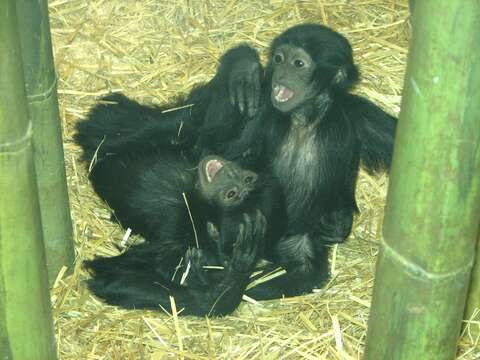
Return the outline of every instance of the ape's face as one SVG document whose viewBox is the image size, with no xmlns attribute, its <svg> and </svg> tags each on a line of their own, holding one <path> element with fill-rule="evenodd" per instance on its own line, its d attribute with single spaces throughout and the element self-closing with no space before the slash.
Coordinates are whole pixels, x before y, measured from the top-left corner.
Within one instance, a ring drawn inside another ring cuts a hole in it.
<svg viewBox="0 0 480 360">
<path fill-rule="evenodd" d="M 200 161 L 198 169 L 199 180 L 198 184 L 201 195 L 207 200 L 224 209 L 234 208 L 242 203 L 255 188 L 258 177 L 256 173 L 243 169 L 237 164 L 216 156 L 207 156 Z"/>
<path fill-rule="evenodd" d="M 289 112 L 293 110 L 315 96 L 317 92 L 312 81 L 312 75 L 315 69 L 315 64 L 311 57 L 304 49 L 288 44 L 283 44 L 275 49 L 272 55 L 271 63 L 272 69 L 272 80 L 271 99 L 273 106 L 282 112 Z"/>
</svg>

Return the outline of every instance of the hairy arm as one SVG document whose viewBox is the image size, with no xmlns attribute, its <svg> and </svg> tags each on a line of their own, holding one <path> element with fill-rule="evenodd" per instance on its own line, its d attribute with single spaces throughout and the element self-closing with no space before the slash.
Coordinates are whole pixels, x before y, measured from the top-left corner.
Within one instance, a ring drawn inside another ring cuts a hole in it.
<svg viewBox="0 0 480 360">
<path fill-rule="evenodd" d="M 193 131 L 196 127 L 195 117 L 197 109 L 193 107 L 185 107 L 175 110 L 165 109 L 143 105 L 120 94 L 116 93 L 101 99 L 99 104 L 92 109 L 85 120 L 77 124 L 77 132 L 74 140 L 83 148 L 85 160 L 90 161 L 95 154 L 100 158 L 107 155 L 125 152 L 132 152 L 142 148 L 154 146 L 177 147 L 186 146 L 195 141 L 195 132 Z"/>
<path fill-rule="evenodd" d="M 238 149 L 245 143 L 244 139 L 245 129 L 259 110 L 262 98 L 261 89 L 263 78 L 263 71 L 256 51 L 246 45 L 241 45 L 228 51 L 222 56 L 218 70 L 213 79 L 200 91 L 193 91 L 188 101 L 195 103 L 202 102 L 202 125 L 199 130 L 199 139 L 196 145 L 202 149 L 208 149 L 211 153 L 220 154 L 230 159 L 236 158 L 236 151 L 230 151 L 231 148 Z"/>
</svg>

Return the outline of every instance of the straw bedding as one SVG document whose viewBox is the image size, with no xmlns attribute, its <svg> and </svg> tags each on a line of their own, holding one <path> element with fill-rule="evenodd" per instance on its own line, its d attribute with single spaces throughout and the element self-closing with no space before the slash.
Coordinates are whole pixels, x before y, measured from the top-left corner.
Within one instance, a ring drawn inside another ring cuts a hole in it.
<svg viewBox="0 0 480 360">
<path fill-rule="evenodd" d="M 349 240 L 332 251 L 332 279 L 326 287 L 311 295 L 255 304 L 244 302 L 234 314 L 223 319 L 179 318 L 164 311 L 127 311 L 104 305 L 90 294 L 83 282 L 88 276 L 80 267 L 82 260 L 98 255 L 114 255 L 118 253 L 116 246 L 123 238 L 123 230 L 109 221 L 110 214 L 106 205 L 97 198 L 89 185 L 84 164 L 79 162 L 79 149 L 71 141 L 75 123 L 83 118 L 98 97 L 113 91 L 121 91 L 144 103 L 163 103 L 189 91 L 194 84 L 208 81 L 214 73 L 220 56 L 229 48 L 241 42 L 253 44 L 264 57 L 270 40 L 288 27 L 303 22 L 323 23 L 344 34 L 352 43 L 356 60 L 363 74 L 363 80 L 357 90 L 393 113 L 398 114 L 410 31 L 407 1 L 351 0 L 274 0 L 266 1 L 244 0 L 181 0 L 173 1 L 151 0 L 89 0 L 51 0 L 49 5 L 56 66 L 59 76 L 58 88 L 72 213 L 74 220 L 77 262 L 72 276 L 58 280 L 52 292 L 58 348 L 61 359 L 281 359 L 360 359 L 364 347 L 376 256 L 387 186 L 387 176 L 371 177 L 362 172 L 358 184 L 357 198 L 361 210 Z M 467 333 L 462 338 L 458 359 L 479 359 L 478 340 Z M 473 321 L 469 326 L 480 326 Z"/>
</svg>

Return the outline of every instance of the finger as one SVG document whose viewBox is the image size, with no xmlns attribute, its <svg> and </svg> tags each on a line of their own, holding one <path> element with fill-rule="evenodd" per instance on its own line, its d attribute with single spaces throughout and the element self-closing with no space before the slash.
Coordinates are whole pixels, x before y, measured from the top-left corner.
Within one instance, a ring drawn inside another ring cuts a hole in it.
<svg viewBox="0 0 480 360">
<path fill-rule="evenodd" d="M 197 252 L 195 248 L 192 248 L 189 253 L 187 260 L 190 261 L 191 265 L 191 266 L 195 266 L 198 262 L 199 257 L 199 253 Z"/>
<path fill-rule="evenodd" d="M 221 242 L 220 241 L 220 234 L 218 229 L 213 223 L 208 221 L 207 224 L 207 232 L 211 239 L 217 243 Z"/>
<path fill-rule="evenodd" d="M 253 243 L 255 238 L 254 234 L 255 230 L 255 226 L 254 222 L 251 217 L 247 214 L 244 214 L 245 229 L 245 233 L 243 251 L 245 252 L 249 252 L 251 251 L 252 243 Z"/>
<path fill-rule="evenodd" d="M 260 71 L 260 66 L 255 72 L 253 84 L 254 84 L 254 91 L 255 95 L 254 100 L 254 114 L 258 111 L 260 102 L 261 90 Z"/>
<path fill-rule="evenodd" d="M 258 232 L 260 233 L 262 237 L 265 236 L 267 225 L 267 221 L 265 217 L 262 212 L 258 209 L 257 208 L 256 215 L 256 220 Z"/>
<path fill-rule="evenodd" d="M 192 255 L 191 248 L 188 248 L 185 253 L 185 260 L 189 261 L 187 260 L 191 259 Z"/>
<path fill-rule="evenodd" d="M 254 224 L 250 216 L 246 213 L 243 214 L 245 226 L 245 235 L 249 238 L 252 234 Z"/>
<path fill-rule="evenodd" d="M 250 76 L 249 80 L 248 97 L 248 116 L 252 118 L 255 114 L 257 109 L 256 110 L 257 104 L 257 99 L 259 95 L 257 88 L 257 80 L 256 71 L 254 71 Z"/>
<path fill-rule="evenodd" d="M 262 221 L 266 218 L 265 217 L 260 209 L 256 209 L 256 218 L 258 221 Z"/>
<path fill-rule="evenodd" d="M 198 253 L 196 257 L 195 257 L 195 258 L 191 263 L 191 271 L 194 277 L 193 278 L 194 280 L 196 276 L 196 278 L 202 285 L 206 285 L 208 283 L 206 271 L 204 270 L 202 262 Z"/>
<path fill-rule="evenodd" d="M 231 77 L 228 82 L 228 87 L 229 97 L 231 105 L 235 107 L 236 93 L 235 79 Z"/>
<path fill-rule="evenodd" d="M 241 81 L 239 81 L 236 91 L 237 91 L 236 96 L 237 94 L 237 102 L 240 113 L 242 114 L 244 113 L 245 105 L 245 88 L 244 90 L 245 83 L 242 79 Z"/>
<path fill-rule="evenodd" d="M 255 94 L 254 93 L 253 74 L 248 74 L 246 78 L 244 90 L 245 96 L 246 108 L 248 118 L 253 116 L 253 107 Z"/>
<path fill-rule="evenodd" d="M 234 244 L 234 248 L 237 248 L 239 244 L 241 244 L 243 241 L 245 230 L 245 225 L 240 223 L 238 232 L 237 237 L 237 239 L 235 243 Z"/>
<path fill-rule="evenodd" d="M 191 257 L 189 259 L 191 268 L 195 273 L 200 272 L 201 268 L 201 264 L 199 260 L 198 254 L 194 253 L 193 253 Z"/>
</svg>

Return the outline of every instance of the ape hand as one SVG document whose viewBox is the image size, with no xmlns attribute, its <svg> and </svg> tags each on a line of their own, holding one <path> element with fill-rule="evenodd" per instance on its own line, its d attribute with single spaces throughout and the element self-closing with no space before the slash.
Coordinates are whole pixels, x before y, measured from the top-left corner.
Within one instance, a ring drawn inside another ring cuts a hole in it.
<svg viewBox="0 0 480 360">
<path fill-rule="evenodd" d="M 208 273 L 208 270 L 203 266 L 214 265 L 215 263 L 205 250 L 194 248 L 189 248 L 185 255 L 185 264 L 190 264 L 190 268 L 188 273 L 186 277 L 185 284 L 191 287 L 208 287 L 210 284 Z"/>
<path fill-rule="evenodd" d="M 258 209 L 255 214 L 255 218 L 254 220 L 248 215 L 244 213 L 244 222 L 239 225 L 239 230 L 236 241 L 233 246 L 232 258 L 230 265 L 233 270 L 238 273 L 247 273 L 253 271 L 258 257 L 258 247 L 264 239 L 266 231 L 266 219 Z"/>
<path fill-rule="evenodd" d="M 237 60 L 231 65 L 232 67 L 228 77 L 228 89 L 230 102 L 234 107 L 238 109 L 240 113 L 252 117 L 257 113 L 259 107 L 261 86 L 262 68 L 257 58 L 248 56 L 250 57 L 243 57 Z"/>
</svg>

